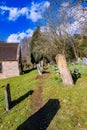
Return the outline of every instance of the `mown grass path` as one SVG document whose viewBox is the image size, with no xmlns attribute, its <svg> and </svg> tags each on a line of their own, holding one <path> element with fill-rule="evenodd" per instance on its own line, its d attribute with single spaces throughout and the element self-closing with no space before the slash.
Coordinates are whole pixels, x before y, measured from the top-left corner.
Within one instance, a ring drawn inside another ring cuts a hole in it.
<svg viewBox="0 0 87 130">
<path fill-rule="evenodd" d="M 37 86 L 32 97 L 32 99 L 33 103 L 32 101 L 33 106 L 31 107 L 34 109 L 32 109 L 34 112 L 41 108 L 43 104 L 41 94 L 42 96 L 43 86 L 39 85 L 41 86 Z"/>
<path fill-rule="evenodd" d="M 51 128 L 50 127 L 48 123 L 49 122 L 47 118 L 47 114 L 49 114 L 45 112 L 48 111 L 46 107 L 44 107 L 42 94 L 43 92 L 43 88 L 45 87 L 44 84 L 45 79 L 49 78 L 49 74 L 51 73 L 45 73 L 47 74 L 43 74 L 42 76 L 37 75 L 39 76 L 36 76 L 35 80 L 39 80 L 38 86 L 36 86 L 36 90 L 35 88 L 34 93 L 31 100 L 33 101 L 32 104 L 32 111 L 37 113 L 35 116 L 35 118 L 32 118 L 35 120 L 32 120 L 32 124 L 34 124 L 35 125 L 36 123 L 36 128 L 33 128 L 33 125 L 32 128 L 36 130 L 36 129 L 41 130 L 46 130 L 44 129 L 49 130 L 55 130 Z"/>
</svg>

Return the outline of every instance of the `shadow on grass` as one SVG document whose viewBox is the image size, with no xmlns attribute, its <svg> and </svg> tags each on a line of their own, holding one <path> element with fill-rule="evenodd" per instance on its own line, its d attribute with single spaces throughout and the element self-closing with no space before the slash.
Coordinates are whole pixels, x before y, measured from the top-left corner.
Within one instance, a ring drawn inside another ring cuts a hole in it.
<svg viewBox="0 0 87 130">
<path fill-rule="evenodd" d="M 24 74 L 26 74 L 32 71 L 38 69 L 36 68 L 31 68 L 33 69 L 24 70 Z"/>
<path fill-rule="evenodd" d="M 46 130 L 50 123 L 52 119 L 53 119 L 60 107 L 60 102 L 56 99 L 50 99 L 41 109 L 31 116 L 19 126 L 18 126 L 16 130 Z"/>
<path fill-rule="evenodd" d="M 12 101 L 11 104 L 11 108 L 12 108 L 18 104 L 25 99 L 30 95 L 32 95 L 34 91 L 32 90 L 28 91 L 28 92 L 17 99 Z"/>
<path fill-rule="evenodd" d="M 50 72 L 48 71 L 43 71 L 42 74 L 50 74 Z"/>
</svg>

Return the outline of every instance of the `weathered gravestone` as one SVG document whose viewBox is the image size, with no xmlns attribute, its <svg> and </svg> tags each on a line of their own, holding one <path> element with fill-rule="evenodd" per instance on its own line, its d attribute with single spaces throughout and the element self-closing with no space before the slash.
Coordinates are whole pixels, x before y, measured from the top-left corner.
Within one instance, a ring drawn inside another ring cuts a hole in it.
<svg viewBox="0 0 87 130">
<path fill-rule="evenodd" d="M 82 61 L 80 57 L 77 59 L 77 63 L 82 63 Z"/>
<path fill-rule="evenodd" d="M 83 64 L 86 65 L 87 65 L 87 58 L 85 56 L 83 59 Z"/>
<path fill-rule="evenodd" d="M 69 69 L 66 61 L 65 55 L 59 54 L 56 56 L 56 60 L 60 74 L 62 79 L 63 83 L 69 85 L 73 85 L 74 83 Z"/>
<path fill-rule="evenodd" d="M 5 87 L 5 99 L 6 107 L 6 111 L 8 111 L 10 109 L 11 105 L 11 98 L 10 89 L 10 85 L 8 83 Z"/>
</svg>

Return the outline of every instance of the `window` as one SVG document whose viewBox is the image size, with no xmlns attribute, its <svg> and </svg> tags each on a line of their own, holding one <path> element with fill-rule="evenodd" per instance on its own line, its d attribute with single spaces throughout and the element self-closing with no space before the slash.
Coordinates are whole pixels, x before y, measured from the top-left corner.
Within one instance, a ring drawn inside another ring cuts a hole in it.
<svg viewBox="0 0 87 130">
<path fill-rule="evenodd" d="M 2 73 L 2 63 L 0 63 L 0 73 Z"/>
</svg>

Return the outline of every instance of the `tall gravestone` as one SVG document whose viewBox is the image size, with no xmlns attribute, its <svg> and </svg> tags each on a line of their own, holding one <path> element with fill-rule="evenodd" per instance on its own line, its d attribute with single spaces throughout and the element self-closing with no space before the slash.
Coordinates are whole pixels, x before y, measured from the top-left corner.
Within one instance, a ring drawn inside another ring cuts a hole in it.
<svg viewBox="0 0 87 130">
<path fill-rule="evenodd" d="M 71 85 L 75 84 L 73 82 L 73 81 L 70 71 L 67 64 L 65 56 L 61 54 L 58 54 L 56 57 L 56 59 L 59 71 L 64 84 Z"/>
</svg>

